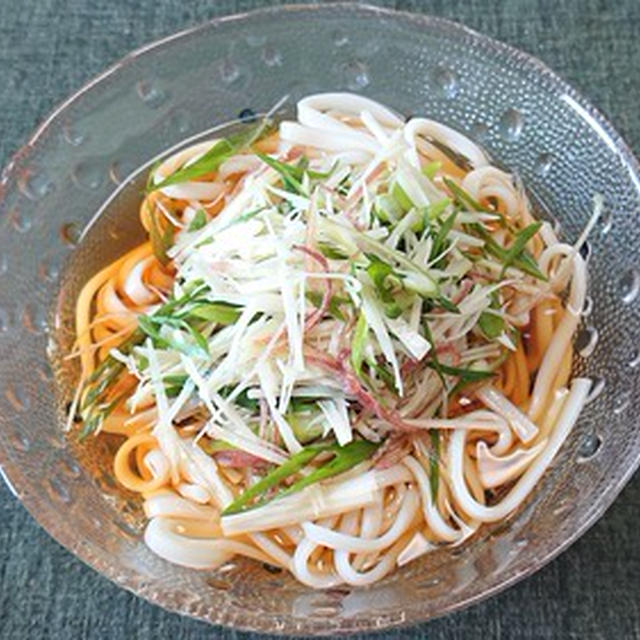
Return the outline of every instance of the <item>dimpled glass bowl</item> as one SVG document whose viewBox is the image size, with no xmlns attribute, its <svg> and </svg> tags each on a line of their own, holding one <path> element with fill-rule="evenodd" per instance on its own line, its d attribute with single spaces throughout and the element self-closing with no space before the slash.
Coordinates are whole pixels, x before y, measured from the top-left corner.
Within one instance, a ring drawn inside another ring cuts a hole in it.
<svg viewBox="0 0 640 640">
<path fill-rule="evenodd" d="M 0 461 L 9 484 L 37 520 L 62 544 L 109 579 L 167 609 L 238 628 L 283 633 L 333 634 L 419 622 L 478 600 L 537 570 L 585 531 L 606 510 L 640 460 L 638 362 L 640 275 L 635 265 L 640 241 L 638 167 L 628 148 L 598 112 L 540 63 L 519 52 L 449 22 L 361 6 L 324 6 L 273 9 L 212 22 L 136 51 L 70 98 L 43 124 L 5 170 L 0 188 Z M 575 239 L 590 213 L 593 193 L 603 194 L 606 209 L 584 250 L 589 254 L 591 300 L 577 343 L 591 357 L 576 356 L 575 369 L 596 379 L 594 396 L 555 463 L 527 504 L 506 523 L 484 529 L 463 547 L 438 552 L 409 565 L 368 590 L 343 588 L 314 593 L 285 574 L 239 559 L 216 571 L 196 572 L 172 566 L 153 556 L 140 540 L 143 522 L 138 501 L 114 486 L 109 458 L 114 442 L 102 437 L 81 448 L 62 431 L 74 368 L 59 357 L 73 342 L 71 315 L 77 290 L 89 275 L 142 237 L 136 225 L 139 188 L 123 188 L 128 174 L 162 150 L 217 123 L 234 118 L 242 109 L 266 110 L 287 93 L 293 101 L 308 93 L 335 90 L 358 91 L 408 114 L 424 114 L 455 127 L 485 146 L 498 163 L 518 173 L 543 210 L 559 224 L 566 238 Z M 84 240 L 81 233 L 102 204 L 120 188 L 122 193 Z"/>
</svg>

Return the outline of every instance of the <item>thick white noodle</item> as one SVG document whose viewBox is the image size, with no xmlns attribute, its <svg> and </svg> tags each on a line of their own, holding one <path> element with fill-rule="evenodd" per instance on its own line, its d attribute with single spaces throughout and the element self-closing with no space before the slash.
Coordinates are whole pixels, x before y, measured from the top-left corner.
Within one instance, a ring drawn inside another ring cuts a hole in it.
<svg viewBox="0 0 640 640">
<path fill-rule="evenodd" d="M 492 431 L 498 434 L 498 438 L 495 444 L 490 448 L 493 454 L 498 455 L 506 453 L 511 447 L 513 442 L 513 433 L 507 421 L 502 416 L 490 411 L 478 410 L 453 419 L 431 418 L 405 419 L 405 423 L 411 426 L 423 429 L 443 429 L 447 430 L 460 429 L 487 431 Z"/>
<path fill-rule="evenodd" d="M 528 449 L 517 447 L 504 456 L 496 456 L 484 441 L 479 441 L 476 446 L 476 457 L 477 473 L 482 485 L 486 489 L 494 488 L 507 483 L 517 478 L 532 462 L 547 444 L 547 440 L 542 440 Z"/>
<path fill-rule="evenodd" d="M 264 533 L 254 532 L 248 536 L 254 544 L 266 554 L 275 560 L 275 564 L 293 572 L 293 559 L 282 547 L 273 541 Z"/>
<path fill-rule="evenodd" d="M 425 520 L 432 531 L 440 539 L 449 542 L 457 542 L 461 535 L 461 531 L 457 530 L 446 523 L 436 505 L 432 499 L 431 488 L 427 474 L 420 462 L 412 456 L 408 456 L 403 459 L 403 463 L 411 472 L 418 486 L 422 501 L 422 507 Z"/>
<path fill-rule="evenodd" d="M 319 546 L 305 538 L 297 547 L 293 556 L 292 569 L 295 576 L 299 581 L 308 586 L 318 589 L 327 589 L 338 585 L 342 582 L 339 576 L 333 570 L 326 573 L 322 573 L 310 570 L 309 565 L 309 558 L 316 549 Z"/>
<path fill-rule="evenodd" d="M 520 440 L 525 443 L 528 443 L 534 439 L 538 433 L 538 427 L 516 406 L 508 400 L 504 394 L 490 385 L 479 388 L 475 395 L 488 407 L 506 419 L 509 423 Z"/>
<path fill-rule="evenodd" d="M 411 147 L 415 148 L 416 144 L 416 138 L 420 136 L 433 139 L 459 153 L 467 158 L 475 168 L 481 167 L 488 164 L 488 160 L 484 152 L 474 143 L 468 138 L 457 131 L 435 121 L 423 118 L 413 118 L 405 125 L 404 132 L 405 138 L 407 142 Z"/>
<path fill-rule="evenodd" d="M 212 569 L 227 561 L 235 554 L 241 554 L 258 560 L 262 562 L 271 562 L 270 557 L 257 550 L 252 546 L 238 541 L 222 538 L 214 538 L 190 537 L 189 532 L 189 521 L 175 518 L 155 517 L 150 520 L 145 530 L 144 539 L 147 546 L 156 554 L 169 562 L 196 569 Z"/>
<path fill-rule="evenodd" d="M 482 505 L 473 498 L 467 487 L 464 475 L 464 450 L 467 434 L 464 430 L 456 430 L 451 437 L 449 447 L 448 465 L 451 481 L 451 488 L 457 503 L 463 511 L 481 522 L 492 522 L 505 518 L 524 501 L 541 477 L 557 453 L 577 420 L 591 387 L 591 380 L 583 378 L 576 378 L 572 381 L 570 393 L 544 450 L 524 473 L 512 489 L 498 504 L 490 506 Z"/>
<path fill-rule="evenodd" d="M 511 175 L 493 166 L 482 166 L 468 173 L 462 181 L 462 187 L 472 195 L 476 200 L 480 200 L 492 197 L 496 198 L 504 203 L 507 214 L 511 217 L 515 217 L 520 209 L 520 204 L 518 194 Z"/>
<path fill-rule="evenodd" d="M 364 538 L 360 535 L 349 535 L 309 522 L 302 523 L 302 527 L 308 539 L 320 545 L 337 550 L 342 550 L 354 553 L 367 553 L 382 550 L 392 545 L 409 527 L 419 506 L 419 499 L 413 490 L 408 490 L 406 494 L 402 505 L 392 526 L 381 536 L 371 539 Z"/>
<path fill-rule="evenodd" d="M 359 150 L 375 155 L 380 150 L 380 146 L 376 139 L 367 133 L 362 133 L 352 130 L 348 132 L 339 132 L 308 127 L 295 122 L 282 122 L 280 126 L 280 135 L 283 140 L 297 145 L 308 146 L 329 151 Z"/>
<path fill-rule="evenodd" d="M 398 553 L 393 553 L 391 550 L 384 554 L 372 568 L 365 571 L 361 571 L 355 568 L 347 551 L 339 550 L 334 552 L 334 563 L 337 571 L 341 578 L 348 584 L 355 586 L 366 586 L 374 583 L 380 580 L 394 569 Z"/>
<path fill-rule="evenodd" d="M 377 492 L 374 502 L 366 507 L 362 509 L 360 529 L 360 535 L 364 538 L 368 539 L 376 537 L 381 531 L 383 519 L 384 495 L 382 490 Z M 377 555 L 377 553 L 371 554 L 357 554 L 351 563 L 357 570 L 361 570 L 367 564 L 373 561 Z"/>
<path fill-rule="evenodd" d="M 163 478 L 168 480 L 170 472 L 170 465 L 168 460 L 160 449 L 150 449 L 144 457 L 144 463 L 155 479 Z"/>
<path fill-rule="evenodd" d="M 553 335 L 540 365 L 535 381 L 528 411 L 529 417 L 534 420 L 538 419 L 544 409 L 545 403 L 561 362 L 570 344 L 579 322 L 586 295 L 587 279 L 586 266 L 580 254 L 572 254 L 573 272 L 569 296 L 563 317 Z"/>
<path fill-rule="evenodd" d="M 156 301 L 157 295 L 154 291 L 148 288 L 143 278 L 144 274 L 151 264 L 155 262 L 155 256 L 149 256 L 139 261 L 138 261 L 128 273 L 123 283 L 122 291 L 138 306 L 145 306 L 151 304 Z"/>
<path fill-rule="evenodd" d="M 390 128 L 397 128 L 402 126 L 403 120 L 389 109 L 377 102 L 365 97 L 349 93 L 324 93 L 307 96 L 297 103 L 298 120 L 302 124 L 322 129 L 347 130 L 352 130 L 352 127 L 340 122 L 322 112 L 331 111 L 337 111 L 348 116 L 357 117 L 365 110 L 383 126 Z"/>
<path fill-rule="evenodd" d="M 303 538 L 297 545 L 291 561 L 292 572 L 296 578 L 306 585 L 317 589 L 329 588 L 341 584 L 341 579 L 331 567 L 326 572 L 321 572 L 310 569 L 309 564 L 309 558 L 319 546 L 306 538 Z M 331 517 L 320 519 L 318 525 L 325 526 L 331 527 L 336 525 L 337 518 Z"/>
<path fill-rule="evenodd" d="M 211 499 L 211 494 L 202 486 L 194 483 L 182 482 L 176 488 L 180 495 L 198 504 L 207 504 Z"/>
<path fill-rule="evenodd" d="M 171 492 L 164 492 L 155 494 L 147 498 L 144 503 L 144 508 L 145 514 L 148 518 L 152 518 L 160 516 L 201 520 L 206 521 L 212 521 L 217 519 L 218 511 L 211 507 L 195 503 L 191 500 L 179 496 Z"/>
<path fill-rule="evenodd" d="M 234 155 L 224 162 L 218 169 L 218 177 L 223 180 L 234 174 L 239 173 L 254 171 L 261 166 L 261 161 L 256 155 L 250 154 Z"/>
<path fill-rule="evenodd" d="M 173 199 L 203 201 L 213 201 L 225 192 L 225 183 L 217 182 L 186 182 L 167 186 L 160 189 L 163 194 Z"/>
</svg>

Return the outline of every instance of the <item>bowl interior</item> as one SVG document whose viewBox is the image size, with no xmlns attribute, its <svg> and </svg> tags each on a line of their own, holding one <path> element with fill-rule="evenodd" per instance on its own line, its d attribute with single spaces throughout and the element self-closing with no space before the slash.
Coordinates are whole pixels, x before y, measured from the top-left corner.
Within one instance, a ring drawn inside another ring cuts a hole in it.
<svg viewBox="0 0 640 640">
<path fill-rule="evenodd" d="M 240 628 L 277 632 L 337 633 L 417 622 L 470 603 L 537 569 L 583 532 L 609 505 L 640 460 L 640 433 L 634 419 L 640 409 L 637 373 L 640 318 L 636 299 L 640 283 L 633 252 L 640 246 L 640 183 L 635 160 L 607 122 L 570 88 L 533 59 L 448 22 L 360 6 L 334 5 L 270 10 L 216 21 L 131 55 L 63 105 L 16 156 L 3 175 L 0 198 L 0 463 L 13 488 L 39 522 L 74 553 L 114 581 L 167 608 Z M 74 367 L 62 357 L 73 341 L 72 314 L 74 299 L 86 276 L 141 239 L 137 215 L 141 181 L 126 176 L 161 151 L 218 123 L 235 118 L 242 109 L 266 110 L 286 94 L 293 102 L 305 94 L 329 90 L 359 91 L 407 114 L 422 114 L 453 126 L 483 145 L 498 163 L 517 173 L 569 242 L 575 240 L 591 212 L 594 193 L 604 196 L 605 212 L 583 250 L 589 257 L 591 309 L 587 309 L 578 344 L 595 348 L 589 358 L 576 357 L 575 371 L 596 378 L 596 392 L 554 465 L 524 509 L 499 527 L 487 528 L 461 548 L 439 551 L 398 571 L 373 588 L 313 592 L 282 573 L 275 573 L 253 562 L 235 561 L 216 571 L 195 572 L 168 565 L 151 554 L 139 538 L 143 521 L 137 500 L 115 487 L 108 462 L 115 442 L 102 437 L 81 448 L 63 433 L 65 406 L 70 399 Z M 91 221 L 109 196 L 117 198 L 107 214 Z"/>
</svg>

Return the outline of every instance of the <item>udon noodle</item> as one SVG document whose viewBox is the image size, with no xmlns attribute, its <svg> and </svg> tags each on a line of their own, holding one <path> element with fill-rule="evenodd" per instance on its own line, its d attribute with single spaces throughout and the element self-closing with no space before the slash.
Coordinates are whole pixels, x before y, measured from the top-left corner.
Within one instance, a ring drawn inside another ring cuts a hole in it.
<svg viewBox="0 0 640 640">
<path fill-rule="evenodd" d="M 80 422 L 81 435 L 111 433 L 123 438 L 112 465 L 119 484 L 141 496 L 148 521 L 144 538 L 151 551 L 171 562 L 197 569 L 215 568 L 237 554 L 283 568 L 309 587 L 372 584 L 407 562 L 444 545 L 459 545 L 486 523 L 505 520 L 527 499 L 564 442 L 588 397 L 590 380 L 571 377 L 572 343 L 585 301 L 588 272 L 577 248 L 560 241 L 550 224 L 536 220 L 519 180 L 493 165 L 483 150 L 460 133 L 426 118 L 403 119 L 384 106 L 360 96 L 340 93 L 308 96 L 297 104 L 297 121 L 283 121 L 275 131 L 265 119 L 226 139 L 203 141 L 170 156 L 151 170 L 139 216 L 150 239 L 101 270 L 86 283 L 77 300 L 76 325 L 81 378 L 71 414 Z"/>
</svg>

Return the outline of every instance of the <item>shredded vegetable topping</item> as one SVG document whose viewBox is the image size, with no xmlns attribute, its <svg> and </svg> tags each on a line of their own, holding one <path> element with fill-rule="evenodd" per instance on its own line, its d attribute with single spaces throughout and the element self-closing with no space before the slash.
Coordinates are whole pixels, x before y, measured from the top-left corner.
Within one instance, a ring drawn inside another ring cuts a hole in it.
<svg viewBox="0 0 640 640">
<path fill-rule="evenodd" d="M 342 583 L 366 585 L 441 544 L 461 544 L 485 522 L 506 518 L 526 499 L 569 433 L 588 395 L 590 381 L 571 378 L 572 341 L 586 297 L 586 266 L 578 251 L 558 239 L 548 223 L 535 220 L 525 192 L 515 177 L 491 165 L 485 152 L 460 133 L 427 118 L 404 119 L 382 105 L 361 96 L 339 93 L 308 96 L 297 104 L 297 121 L 281 122 L 277 130 L 266 119 L 228 138 L 196 144 L 166 159 L 151 171 L 140 215 L 150 240 L 99 272 L 84 287 L 77 302 L 77 343 L 83 374 L 71 417 L 78 416 L 82 438 L 105 431 L 126 437 L 113 463 L 120 484 L 142 495 L 149 524 L 144 538 L 151 549 L 167 560 L 195 568 L 214 568 L 237 553 L 290 570 L 301 582 L 320 589 Z"/>
</svg>

